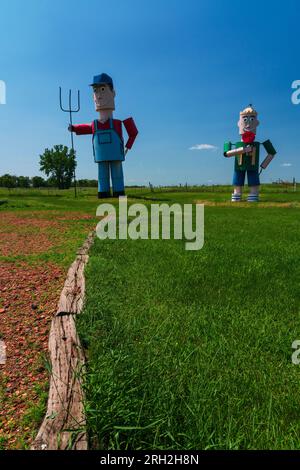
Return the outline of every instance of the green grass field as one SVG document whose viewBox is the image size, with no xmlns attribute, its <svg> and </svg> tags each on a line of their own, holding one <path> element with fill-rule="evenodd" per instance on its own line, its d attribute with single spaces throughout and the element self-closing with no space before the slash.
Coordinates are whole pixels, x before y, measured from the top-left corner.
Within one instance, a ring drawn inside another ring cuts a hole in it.
<svg viewBox="0 0 300 470">
<path fill-rule="evenodd" d="M 12 189 L 0 188 L 0 210 L 17 209 L 26 209 L 30 208 L 39 209 L 64 209 L 80 211 L 85 209 L 89 214 L 92 209 L 94 212 L 96 207 L 99 202 L 96 198 L 97 192 L 97 188 L 82 188 L 78 187 L 78 198 L 74 199 L 74 189 L 64 190 L 59 190 L 54 188 L 36 189 Z M 180 202 L 187 203 L 202 199 L 206 201 L 223 202 L 229 202 L 232 186 L 188 186 L 174 187 L 153 188 L 153 192 L 148 188 L 142 188 L 128 187 L 126 190 L 127 197 L 154 200 L 164 200 L 172 202 Z M 290 203 L 300 202 L 300 197 L 299 184 L 295 193 L 291 185 L 285 184 L 261 185 L 261 201 L 284 203 Z M 247 187 L 245 192 L 247 195 Z"/>
<path fill-rule="evenodd" d="M 87 287 L 86 307 L 76 322 L 88 357 L 85 386 L 89 438 L 94 449 L 300 449 L 300 366 L 292 365 L 292 341 L 300 339 L 299 238 L 299 221 L 300 193 L 284 187 L 264 186 L 262 192 L 262 203 L 255 205 L 243 204 L 235 206 L 229 203 L 231 187 L 195 188 L 134 189 L 128 188 L 129 202 L 180 202 L 208 201 L 205 210 L 205 243 L 202 250 L 190 252 L 184 250 L 184 242 L 179 240 L 159 241 L 142 240 L 102 241 L 96 239 L 86 271 Z M 80 191 L 78 199 L 74 200 L 72 191 L 42 191 L 0 190 L 0 211 L 78 211 L 94 216 L 98 202 L 95 188 Z"/>
<path fill-rule="evenodd" d="M 299 194 L 267 192 L 262 197 L 271 206 L 208 206 L 205 210 L 205 246 L 199 252 L 185 252 L 183 241 L 104 241 L 96 240 L 87 269 L 87 302 L 85 310 L 78 320 L 79 333 L 88 352 L 88 370 L 86 380 L 87 410 L 89 434 L 95 448 L 114 449 L 300 449 L 300 404 L 299 399 L 300 369 L 291 362 L 292 342 L 300 337 L 299 244 L 299 209 L 292 206 L 280 207 L 280 203 L 299 199 Z M 202 199 L 208 195 L 170 191 L 163 193 L 154 193 L 157 199 L 180 202 Z M 209 193 L 212 201 L 227 201 L 229 193 Z"/>
</svg>

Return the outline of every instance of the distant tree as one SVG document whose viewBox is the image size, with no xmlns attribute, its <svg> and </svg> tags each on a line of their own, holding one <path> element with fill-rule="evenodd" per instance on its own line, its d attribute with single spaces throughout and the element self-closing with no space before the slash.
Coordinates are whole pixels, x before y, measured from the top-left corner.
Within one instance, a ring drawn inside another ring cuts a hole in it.
<svg viewBox="0 0 300 470">
<path fill-rule="evenodd" d="M 46 186 L 49 187 L 53 187 L 51 188 L 57 187 L 57 181 L 55 177 L 49 177 L 46 181 Z"/>
<path fill-rule="evenodd" d="M 29 188 L 31 183 L 31 181 L 30 177 L 23 176 L 19 176 L 18 178 L 17 176 L 17 186 L 21 188 Z"/>
<path fill-rule="evenodd" d="M 4 175 L 0 177 L 0 185 L 1 187 L 10 188 L 16 188 L 17 186 L 18 180 L 17 176 L 8 174 L 4 174 Z"/>
<path fill-rule="evenodd" d="M 32 186 L 33 188 L 37 188 L 44 187 L 46 186 L 46 182 L 43 177 L 37 176 L 33 176 L 31 180 Z"/>
<path fill-rule="evenodd" d="M 77 180 L 78 187 L 79 186 L 83 187 L 87 187 L 89 186 L 88 184 L 88 180 L 86 179 L 81 179 Z"/>
<path fill-rule="evenodd" d="M 45 149 L 44 155 L 40 155 L 40 170 L 48 176 L 50 175 L 51 180 L 55 180 L 56 186 L 60 189 L 66 189 L 70 188 L 72 180 L 76 166 L 75 153 L 70 149 L 69 151 L 68 147 L 61 145 L 55 145 L 53 149 Z"/>
<path fill-rule="evenodd" d="M 96 180 L 85 179 L 81 179 L 77 181 L 78 185 L 78 186 L 83 187 L 97 187 L 98 185 L 98 181 Z"/>
</svg>

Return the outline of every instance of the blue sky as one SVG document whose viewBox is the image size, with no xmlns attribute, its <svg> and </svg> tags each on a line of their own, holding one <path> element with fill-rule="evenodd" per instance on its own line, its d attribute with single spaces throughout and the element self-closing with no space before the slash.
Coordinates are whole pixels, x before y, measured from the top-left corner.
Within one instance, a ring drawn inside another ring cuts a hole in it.
<svg viewBox="0 0 300 470">
<path fill-rule="evenodd" d="M 58 88 L 80 90 L 82 99 L 81 110 L 75 118 L 75 123 L 90 122 L 96 117 L 89 84 L 93 75 L 105 72 L 113 77 L 117 94 L 115 117 L 121 120 L 133 115 L 139 131 L 135 146 L 128 154 L 124 169 L 126 184 L 166 184 L 187 183 L 192 184 L 231 183 L 233 159 L 224 159 L 222 150 L 224 140 L 238 140 L 237 122 L 239 111 L 251 102 L 258 110 L 261 124 L 256 138 L 261 141 L 270 138 L 279 154 L 262 176 L 262 181 L 269 182 L 278 178 L 290 179 L 294 176 L 300 181 L 300 106 L 291 104 L 292 82 L 300 78 L 299 55 L 299 22 L 300 8 L 296 1 L 287 1 L 193 0 L 115 0 L 111 1 L 45 0 L 1 0 L 0 13 L 0 80 L 5 81 L 7 89 L 6 105 L 0 105 L 0 175 L 6 172 L 31 176 L 39 173 L 39 156 L 45 149 L 59 143 L 69 145 L 70 136 L 67 130 L 68 118 L 58 108 Z M 93 160 L 90 136 L 74 137 L 78 160 L 77 178 L 96 178 L 97 170 Z M 209 144 L 219 148 L 213 150 L 188 150 L 198 144 Z"/>
</svg>

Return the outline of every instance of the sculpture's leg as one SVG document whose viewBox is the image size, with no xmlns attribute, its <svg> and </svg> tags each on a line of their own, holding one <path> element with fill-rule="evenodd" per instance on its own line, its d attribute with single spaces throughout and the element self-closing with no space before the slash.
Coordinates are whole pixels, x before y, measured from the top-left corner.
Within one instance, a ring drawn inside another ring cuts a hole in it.
<svg viewBox="0 0 300 470">
<path fill-rule="evenodd" d="M 250 191 L 247 199 L 248 202 L 258 202 L 259 200 L 259 186 L 252 186 L 250 187 L 249 188 Z"/>
<path fill-rule="evenodd" d="M 109 168 L 109 162 L 105 161 L 98 163 L 98 198 L 105 198 L 110 197 L 110 189 Z"/>
<path fill-rule="evenodd" d="M 122 164 L 122 161 L 111 161 L 110 163 L 113 193 L 113 197 L 125 196 L 124 180 Z"/>
<path fill-rule="evenodd" d="M 258 202 L 259 200 L 259 189 L 260 183 L 258 171 L 248 171 L 248 175 L 249 194 L 247 200 L 249 202 Z"/>
<path fill-rule="evenodd" d="M 234 172 L 233 181 L 234 191 L 231 197 L 231 201 L 234 202 L 239 202 L 241 201 L 242 193 L 243 188 L 245 179 L 245 171 L 235 170 Z"/>
</svg>

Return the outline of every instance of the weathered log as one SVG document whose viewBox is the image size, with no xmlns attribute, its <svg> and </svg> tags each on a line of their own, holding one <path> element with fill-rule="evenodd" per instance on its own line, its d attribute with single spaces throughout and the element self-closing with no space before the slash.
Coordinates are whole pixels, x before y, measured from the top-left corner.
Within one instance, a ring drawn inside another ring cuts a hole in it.
<svg viewBox="0 0 300 470">
<path fill-rule="evenodd" d="M 82 378 L 85 361 L 84 354 L 76 330 L 75 321 L 73 316 L 81 312 L 84 301 L 85 289 L 84 268 L 89 258 L 87 254 L 94 240 L 95 232 L 91 232 L 68 271 L 67 278 L 60 297 L 56 314 L 52 320 L 48 345 L 50 354 L 51 370 L 50 386 L 46 416 L 39 430 L 31 450 L 64 450 L 68 449 L 79 450 L 87 450 L 86 424 L 83 406 Z"/>
<path fill-rule="evenodd" d="M 6 363 L 6 349 L 5 342 L 2 340 L 0 340 L 0 365 L 5 365 Z"/>
<path fill-rule="evenodd" d="M 84 267 L 88 260 L 88 255 L 78 255 L 77 257 L 69 269 L 65 283 L 59 301 L 56 315 L 73 314 L 77 314 L 81 312 L 83 305 L 84 300 L 85 288 Z"/>
<path fill-rule="evenodd" d="M 83 306 L 85 289 L 84 268 L 89 259 L 88 252 L 94 241 L 95 233 L 93 230 L 88 236 L 84 243 L 78 251 L 76 258 L 69 269 L 63 290 L 60 297 L 56 314 L 58 316 L 69 314 L 77 314 L 81 312 Z"/>
<path fill-rule="evenodd" d="M 77 253 L 79 256 L 79 254 L 83 255 L 87 254 L 94 241 L 95 236 L 95 232 L 91 232 L 88 236 L 84 243 L 78 251 Z"/>
<path fill-rule="evenodd" d="M 47 411 L 46 416 L 39 431 L 32 448 L 34 450 L 62 450 L 71 449 L 82 450 L 87 449 L 87 439 L 85 429 L 86 424 L 83 407 L 83 394 L 81 384 L 81 380 L 84 364 L 84 357 L 76 330 L 74 319 L 72 315 L 57 317 L 53 319 L 50 332 L 49 343 L 50 358 L 52 366 Z"/>
</svg>

